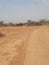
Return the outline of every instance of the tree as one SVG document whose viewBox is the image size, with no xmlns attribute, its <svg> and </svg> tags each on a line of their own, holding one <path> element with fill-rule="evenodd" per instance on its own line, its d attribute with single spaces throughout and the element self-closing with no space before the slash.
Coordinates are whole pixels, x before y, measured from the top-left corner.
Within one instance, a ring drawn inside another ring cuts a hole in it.
<svg viewBox="0 0 49 65">
<path fill-rule="evenodd" d="M 4 22 L 2 21 L 0 21 L 0 26 L 3 26 Z"/>
<path fill-rule="evenodd" d="M 29 25 L 32 21 L 30 20 L 28 20 Z"/>
<path fill-rule="evenodd" d="M 14 24 L 11 22 L 8 23 L 9 26 L 13 26 Z"/>
<path fill-rule="evenodd" d="M 41 19 L 40 22 L 41 23 L 46 23 L 46 20 L 45 19 Z"/>
</svg>

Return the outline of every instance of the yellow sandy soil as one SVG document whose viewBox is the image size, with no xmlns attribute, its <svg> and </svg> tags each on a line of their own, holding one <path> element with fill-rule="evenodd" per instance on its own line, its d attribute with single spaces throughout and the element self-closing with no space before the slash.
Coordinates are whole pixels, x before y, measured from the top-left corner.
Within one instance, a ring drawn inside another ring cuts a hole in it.
<svg viewBox="0 0 49 65">
<path fill-rule="evenodd" d="M 44 26 L 29 26 L 15 27 L 3 27 L 1 28 L 0 26 L 0 33 L 5 34 L 5 36 L 1 37 L 0 38 L 0 65 L 49 65 L 49 26 L 48 25 L 46 26 L 42 25 Z"/>
</svg>

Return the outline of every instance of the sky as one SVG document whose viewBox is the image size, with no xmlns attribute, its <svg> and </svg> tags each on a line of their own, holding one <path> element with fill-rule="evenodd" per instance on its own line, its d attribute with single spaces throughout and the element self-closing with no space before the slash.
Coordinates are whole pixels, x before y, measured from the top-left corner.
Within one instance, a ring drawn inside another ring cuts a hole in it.
<svg viewBox="0 0 49 65">
<path fill-rule="evenodd" d="M 0 20 L 7 22 L 16 22 L 17 23 L 22 22 L 26 22 L 28 20 L 36 20 L 45 19 L 49 20 L 49 0 L 0 0 Z"/>
</svg>

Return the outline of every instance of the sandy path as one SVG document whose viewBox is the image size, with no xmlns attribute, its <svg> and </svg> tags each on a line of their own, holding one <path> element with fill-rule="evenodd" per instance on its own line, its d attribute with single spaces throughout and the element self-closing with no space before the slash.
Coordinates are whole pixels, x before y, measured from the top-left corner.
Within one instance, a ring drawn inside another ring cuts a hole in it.
<svg viewBox="0 0 49 65">
<path fill-rule="evenodd" d="M 49 28 L 47 27 L 43 27 L 39 28 L 33 32 L 32 32 L 28 42 L 28 46 L 26 56 L 24 63 L 24 65 L 49 65 Z"/>
<path fill-rule="evenodd" d="M 29 26 L 29 28 L 24 27 L 26 28 L 18 28 L 20 29 L 16 28 L 18 29 L 13 28 L 15 29 L 11 28 L 12 29 L 8 28 L 4 28 L 0 29 L 1 32 L 6 34 L 6 36 L 2 38 L 0 38 L 0 65 L 23 65 L 24 61 L 26 57 L 25 58 L 26 54 L 26 51 L 27 53 L 26 48 L 28 44 L 27 44 L 31 31 L 32 31 L 37 28 L 32 28 L 32 30 Z M 4 33 L 3 31 L 4 29 Z"/>
<path fill-rule="evenodd" d="M 0 31 L 3 32 L 3 30 L 6 35 L 6 37 L 4 38 L 0 38 L 0 65 L 49 65 L 49 26 L 40 26 L 40 28 L 38 27 L 22 27 L 18 28 L 20 27 L 16 28 L 9 28 L 11 27 L 7 28 L 3 28 L 1 29 L 0 27 Z"/>
</svg>

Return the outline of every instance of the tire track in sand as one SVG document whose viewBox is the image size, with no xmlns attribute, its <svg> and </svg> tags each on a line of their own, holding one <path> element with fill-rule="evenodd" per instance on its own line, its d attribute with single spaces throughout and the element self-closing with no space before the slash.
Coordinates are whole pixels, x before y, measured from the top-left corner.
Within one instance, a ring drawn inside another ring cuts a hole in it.
<svg viewBox="0 0 49 65">
<path fill-rule="evenodd" d="M 39 28 L 33 32 L 32 32 L 28 42 L 28 46 L 25 60 L 23 65 L 49 65 L 49 28 L 47 27 L 42 27 L 40 28 Z"/>
</svg>

